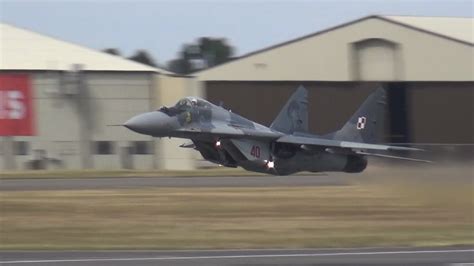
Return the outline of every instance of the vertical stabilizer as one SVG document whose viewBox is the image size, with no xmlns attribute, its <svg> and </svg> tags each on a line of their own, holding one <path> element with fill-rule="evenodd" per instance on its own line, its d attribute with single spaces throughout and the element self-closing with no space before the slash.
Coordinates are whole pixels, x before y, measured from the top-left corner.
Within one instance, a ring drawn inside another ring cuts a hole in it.
<svg viewBox="0 0 474 266">
<path fill-rule="evenodd" d="M 344 126 L 338 131 L 332 134 L 332 138 L 339 140 L 372 143 L 377 143 L 380 139 L 380 137 L 384 129 L 384 125 L 386 106 L 387 99 L 386 98 L 386 91 L 382 86 L 372 93 L 364 102 Z"/>
<path fill-rule="evenodd" d="M 308 132 L 308 91 L 301 85 L 292 95 L 278 115 L 269 128 L 288 134 L 292 134 L 295 132 Z"/>
</svg>

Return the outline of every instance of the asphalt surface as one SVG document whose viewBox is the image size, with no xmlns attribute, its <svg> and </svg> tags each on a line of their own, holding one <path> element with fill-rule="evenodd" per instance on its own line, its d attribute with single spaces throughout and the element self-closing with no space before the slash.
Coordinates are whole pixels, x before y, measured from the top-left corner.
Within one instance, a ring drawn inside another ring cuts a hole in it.
<svg viewBox="0 0 474 266">
<path fill-rule="evenodd" d="M 63 179 L 8 179 L 0 180 L 0 191 L 48 190 L 89 189 L 114 189 L 137 188 L 160 187 L 278 187 L 301 186 L 326 186 L 349 185 L 350 180 L 354 178 L 349 175 L 333 176 L 324 175 L 302 176 L 243 176 L 237 177 L 231 176 L 219 177 L 221 176 L 205 177 L 160 177 L 104 178 Z"/>
<path fill-rule="evenodd" d="M 435 265 L 451 265 L 455 266 L 468 265 L 473 265 L 474 259 L 474 246 L 465 247 L 406 249 L 402 248 L 382 249 L 373 248 L 359 249 L 315 249 L 287 250 L 283 249 L 277 250 L 231 250 L 187 251 L 0 251 L 0 265 L 32 265 L 36 266 L 55 265 L 75 266 L 80 265 L 88 266 L 131 265 L 139 266 L 160 265 L 186 266 L 195 265 L 217 266 L 230 265 L 307 265 Z"/>
</svg>

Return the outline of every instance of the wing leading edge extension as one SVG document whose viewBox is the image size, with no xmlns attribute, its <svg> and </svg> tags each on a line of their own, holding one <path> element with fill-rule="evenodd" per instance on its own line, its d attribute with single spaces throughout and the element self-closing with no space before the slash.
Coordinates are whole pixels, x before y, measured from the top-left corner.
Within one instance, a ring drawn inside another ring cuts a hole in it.
<svg viewBox="0 0 474 266">
<path fill-rule="evenodd" d="M 272 140 L 277 139 L 283 135 L 282 133 L 271 131 L 265 131 L 257 129 L 245 128 L 236 128 L 228 126 L 221 126 L 216 128 L 208 129 L 190 128 L 177 130 L 176 133 L 183 136 L 187 138 L 191 138 L 202 135 L 213 136 L 216 138 L 242 138 L 251 139 Z"/>
</svg>

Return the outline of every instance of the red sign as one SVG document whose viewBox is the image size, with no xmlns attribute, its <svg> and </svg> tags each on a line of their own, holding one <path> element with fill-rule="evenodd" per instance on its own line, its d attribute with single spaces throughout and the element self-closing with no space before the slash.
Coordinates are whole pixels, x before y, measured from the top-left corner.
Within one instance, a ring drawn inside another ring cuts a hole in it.
<svg viewBox="0 0 474 266">
<path fill-rule="evenodd" d="M 33 122 L 34 122 L 33 113 L 33 105 L 30 79 L 28 75 L 22 74 L 0 74 L 0 136 L 30 136 L 35 134 Z"/>
</svg>

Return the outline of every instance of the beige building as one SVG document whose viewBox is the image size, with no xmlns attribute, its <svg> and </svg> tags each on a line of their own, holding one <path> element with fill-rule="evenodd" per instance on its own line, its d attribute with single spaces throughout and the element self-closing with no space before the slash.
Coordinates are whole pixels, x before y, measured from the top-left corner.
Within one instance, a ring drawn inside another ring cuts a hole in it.
<svg viewBox="0 0 474 266">
<path fill-rule="evenodd" d="M 165 70 L 148 66 L 118 57 L 5 24 L 0 24 L 0 74 L 28 74 L 33 94 L 36 136 L 23 136 L 1 137 L 0 148 L 0 169 L 21 169 L 40 168 L 81 169 L 85 168 L 106 169 L 130 168 L 137 169 L 194 169 L 196 153 L 174 147 L 177 141 L 171 141 L 156 139 L 129 131 L 125 128 L 108 126 L 120 124 L 136 114 L 157 109 L 160 105 L 172 103 L 187 95 L 200 95 L 192 79 L 177 76 Z"/>
<path fill-rule="evenodd" d="M 298 85 L 303 84 L 310 90 L 310 126 L 312 133 L 323 134 L 337 129 L 343 124 L 374 87 L 384 83 L 389 89 L 389 122 L 386 139 L 390 142 L 448 143 L 473 143 L 474 85 L 474 18 L 379 16 L 369 16 L 357 20 L 253 52 L 221 65 L 195 73 L 210 101 L 222 101 L 234 111 L 264 124 L 270 124 L 287 98 Z"/>
</svg>

